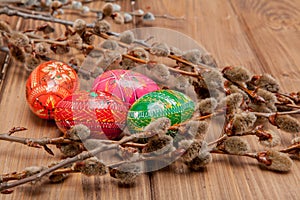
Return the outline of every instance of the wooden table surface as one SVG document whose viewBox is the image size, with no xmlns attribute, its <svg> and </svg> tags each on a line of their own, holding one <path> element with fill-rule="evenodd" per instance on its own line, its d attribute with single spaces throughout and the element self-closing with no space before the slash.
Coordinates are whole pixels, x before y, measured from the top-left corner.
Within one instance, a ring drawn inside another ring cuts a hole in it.
<svg viewBox="0 0 300 200">
<path fill-rule="evenodd" d="M 235 66 L 242 65 L 254 73 L 270 73 L 280 81 L 282 92 L 300 91 L 300 27 L 300 0 L 294 0 L 158 0 L 136 0 L 136 7 L 146 10 L 158 15 L 168 14 L 179 17 L 183 16 L 185 20 L 174 20 L 159 18 L 152 22 L 122 25 L 113 25 L 112 30 L 119 31 L 139 27 L 162 27 L 172 29 L 188 35 L 201 45 L 215 57 L 220 67 L 231 65 Z M 34 185 L 27 184 L 19 187 L 11 195 L 1 195 L 0 199 L 159 199 L 253 199 L 300 199 L 300 162 L 295 160 L 291 172 L 282 174 L 259 169 L 255 160 L 230 156 L 213 155 L 213 162 L 204 170 L 200 172 L 182 172 L 175 168 L 166 169 L 142 175 L 133 187 L 121 187 L 108 176 L 98 177 L 88 177 L 81 175 L 73 175 L 61 184 L 51 184 L 47 183 Z M 28 131 L 17 134 L 30 137 L 54 137 L 60 135 L 54 123 L 37 118 L 30 112 L 25 99 L 25 81 L 27 76 L 23 66 L 12 61 L 8 66 L 8 70 L 0 92 L 0 133 L 5 132 L 16 126 L 28 127 Z M 0 173 L 7 173 L 15 170 L 19 171 L 27 166 L 36 165 L 46 165 L 54 161 L 58 161 L 61 154 L 54 149 L 56 156 L 52 157 L 41 151 L 18 144 L 0 141 Z M 1 15 L 1 19 L 9 21 L 12 26 L 20 30 L 40 25 L 42 22 Z M 124 11 L 131 9 L 129 0 L 118 1 Z M 289 144 L 290 139 L 285 133 L 281 134 L 283 145 Z M 104 1 L 95 1 L 93 8 L 100 8 Z M 5 53 L 0 53 L 1 67 L 5 57 Z"/>
</svg>

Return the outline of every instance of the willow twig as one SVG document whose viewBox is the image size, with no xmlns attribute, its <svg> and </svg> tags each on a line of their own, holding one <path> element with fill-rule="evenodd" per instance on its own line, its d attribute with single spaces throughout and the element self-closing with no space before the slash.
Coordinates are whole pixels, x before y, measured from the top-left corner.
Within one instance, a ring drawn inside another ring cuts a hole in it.
<svg viewBox="0 0 300 200">
<path fill-rule="evenodd" d="M 270 117 L 274 115 L 287 115 L 294 114 L 298 114 L 300 113 L 300 109 L 295 110 L 282 112 L 267 113 L 253 112 L 251 112 L 257 116 L 262 117 L 266 117 L 266 118 Z"/>
<path fill-rule="evenodd" d="M 51 149 L 50 149 L 46 146 L 50 144 L 52 145 L 61 144 L 68 144 L 76 142 L 63 137 L 53 138 L 26 138 L 14 136 L 13 137 L 9 131 L 8 133 L 4 133 L 0 134 L 0 140 L 4 140 L 7 141 L 14 142 L 26 145 L 30 147 L 39 148 L 44 148 L 44 150 L 48 153 L 52 155 L 54 155 L 54 154 Z"/>
<path fill-rule="evenodd" d="M 29 176 L 20 180 L 15 181 L 11 182 L 4 182 L 0 183 L 0 190 L 1 192 L 23 184 L 38 180 L 39 180 L 43 177 L 55 171 L 56 170 L 64 167 L 79 161 L 81 161 L 94 156 L 95 154 L 106 151 L 111 149 L 115 149 L 119 146 L 115 144 L 110 144 L 112 145 L 102 145 L 92 150 L 78 154 L 78 155 L 71 158 L 67 158 L 57 164 L 45 169 L 38 173 L 31 176 Z"/>
<path fill-rule="evenodd" d="M 0 14 L 4 14 L 10 16 L 16 16 L 21 17 L 25 19 L 31 19 L 44 21 L 48 22 L 57 23 L 68 26 L 73 26 L 74 22 L 72 21 L 65 20 L 52 17 L 40 15 L 39 13 L 38 15 L 26 13 L 9 8 L 11 7 L 6 6 L 0 9 Z M 93 28 L 94 26 L 94 24 L 86 24 L 87 28 Z"/>
</svg>

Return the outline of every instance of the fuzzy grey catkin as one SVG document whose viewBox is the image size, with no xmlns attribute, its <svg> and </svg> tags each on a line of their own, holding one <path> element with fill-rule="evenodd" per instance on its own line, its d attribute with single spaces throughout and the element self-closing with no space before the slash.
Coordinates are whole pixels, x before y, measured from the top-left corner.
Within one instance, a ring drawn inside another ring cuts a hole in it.
<svg viewBox="0 0 300 200">
<path fill-rule="evenodd" d="M 88 44 L 89 45 L 93 45 L 94 42 L 96 38 L 97 37 L 90 32 L 84 32 L 82 38 L 84 43 Z"/>
<path fill-rule="evenodd" d="M 208 71 L 206 71 L 201 74 L 201 75 L 203 79 L 204 83 L 209 90 L 223 87 L 223 82 L 224 80 L 221 73 L 217 70 L 211 69 Z"/>
<path fill-rule="evenodd" d="M 260 96 L 264 99 L 267 104 L 271 104 L 276 102 L 277 99 L 274 93 L 270 92 L 266 90 L 262 89 L 258 88 L 260 89 L 257 89 L 256 94 Z"/>
<path fill-rule="evenodd" d="M 118 47 L 119 46 L 117 42 L 113 40 L 105 40 L 101 45 L 102 48 L 110 50 L 116 50 Z"/>
<path fill-rule="evenodd" d="M 154 134 L 157 134 L 161 136 L 165 135 L 167 133 L 168 129 L 171 125 L 171 123 L 170 119 L 166 117 L 164 117 L 156 119 L 146 126 L 144 129 L 145 132 L 150 132 Z"/>
<path fill-rule="evenodd" d="M 123 13 L 115 13 L 113 19 L 113 21 L 117 24 L 124 24 L 125 23 L 125 19 L 124 18 Z"/>
<path fill-rule="evenodd" d="M 293 145 L 298 144 L 300 143 L 300 137 L 296 137 L 294 138 L 293 138 L 291 142 Z"/>
<path fill-rule="evenodd" d="M 145 13 L 142 17 L 142 20 L 145 21 L 154 21 L 156 19 L 153 13 L 149 12 Z"/>
<path fill-rule="evenodd" d="M 69 177 L 69 174 L 67 173 L 64 173 L 60 174 L 51 174 L 49 177 L 50 182 L 53 183 L 59 183 L 63 181 Z"/>
<path fill-rule="evenodd" d="M 78 171 L 85 175 L 89 176 L 100 175 L 104 175 L 107 173 L 107 169 L 105 165 L 97 158 L 95 157 L 91 157 L 79 163 L 76 163 L 72 166 L 73 170 Z"/>
<path fill-rule="evenodd" d="M 184 139 L 180 141 L 179 140 L 178 147 L 181 149 L 187 150 L 191 145 L 194 141 L 193 139 Z"/>
<path fill-rule="evenodd" d="M 232 84 L 230 84 L 227 89 L 228 89 L 231 94 L 236 93 L 242 94 L 244 101 L 248 101 L 246 102 L 250 101 L 250 99 L 248 95 L 243 91 L 236 86 Z"/>
<path fill-rule="evenodd" d="M 201 56 L 202 58 L 202 55 L 200 51 L 201 50 L 196 49 L 192 49 L 192 50 L 187 51 L 183 53 L 182 58 L 194 64 L 200 64 L 202 61 Z"/>
<path fill-rule="evenodd" d="M 27 72 L 30 72 L 34 70 L 41 62 L 41 60 L 32 55 L 30 55 L 26 57 L 25 61 L 25 65 L 24 65 Z"/>
<path fill-rule="evenodd" d="M 23 47 L 29 45 L 30 41 L 28 37 L 28 36 L 23 33 L 15 31 L 11 33 L 10 40 L 11 43 L 19 47 Z"/>
<path fill-rule="evenodd" d="M 271 161 L 271 165 L 267 165 L 262 162 L 260 162 L 261 166 L 269 170 L 277 171 L 282 172 L 286 172 L 290 171 L 291 167 L 292 167 L 293 163 L 292 159 L 290 158 L 288 154 L 287 154 L 272 150 L 268 150 L 265 156 L 267 160 Z"/>
<path fill-rule="evenodd" d="M 66 45 L 54 45 L 56 46 L 51 46 L 50 48 L 54 53 L 59 54 L 65 54 L 70 52 L 70 47 Z"/>
<path fill-rule="evenodd" d="M 149 54 L 144 48 L 138 47 L 134 47 L 133 49 L 128 52 L 128 54 L 140 59 L 142 59 L 146 61 L 150 60 L 149 59 Z"/>
<path fill-rule="evenodd" d="M 149 74 L 150 78 L 151 78 L 155 81 L 159 83 L 164 83 L 169 80 L 170 76 L 170 72 L 167 66 L 163 64 L 158 64 L 154 66 L 151 70 L 151 72 L 153 73 Z"/>
<path fill-rule="evenodd" d="M 99 67 L 95 67 L 91 73 L 92 78 L 95 78 L 102 74 L 104 71 L 103 69 Z"/>
<path fill-rule="evenodd" d="M 182 133 L 188 137 L 199 139 L 201 139 L 203 138 L 205 133 L 207 132 L 209 124 L 205 121 L 194 121 L 192 120 L 188 122 L 184 128 L 184 133 Z"/>
<path fill-rule="evenodd" d="M 278 133 L 274 131 L 270 130 L 269 129 L 267 133 L 271 135 L 271 138 L 265 139 L 261 139 L 260 137 L 259 142 L 260 144 L 266 147 L 272 148 L 273 147 L 280 145 L 281 141 L 281 139 Z"/>
<path fill-rule="evenodd" d="M 165 135 L 164 136 L 158 137 L 154 137 L 150 139 L 149 140 L 146 147 L 143 148 L 142 152 L 145 153 L 150 153 L 156 155 L 160 155 L 168 152 L 172 149 L 173 145 L 173 139 L 171 136 Z"/>
<path fill-rule="evenodd" d="M 240 137 L 241 136 L 233 136 L 226 139 L 223 144 L 224 144 L 224 148 L 228 153 L 233 154 L 242 155 L 246 153 L 250 150 L 250 146 L 248 142 Z"/>
<path fill-rule="evenodd" d="M 139 166 L 135 164 L 133 164 L 127 163 L 129 164 L 124 164 L 120 166 L 119 167 L 114 169 L 110 169 L 110 173 L 111 177 L 113 177 L 117 179 L 121 184 L 130 185 L 128 184 L 133 184 L 138 176 L 140 175 L 140 172 L 141 170 Z"/>
<path fill-rule="evenodd" d="M 189 162 L 191 161 L 198 155 L 202 145 L 202 141 L 193 141 L 188 147 L 184 153 L 181 157 L 185 162 Z M 182 146 L 184 145 L 182 144 L 187 145 L 187 143 L 183 143 L 182 140 L 180 145 Z"/>
<path fill-rule="evenodd" d="M 278 92 L 280 87 L 280 86 L 277 80 L 269 74 L 262 74 L 257 80 L 251 81 L 254 85 L 260 88 L 267 90 L 271 92 Z"/>
<path fill-rule="evenodd" d="M 210 114 L 214 112 L 218 104 L 217 100 L 216 99 L 211 97 L 212 98 L 207 98 L 202 100 L 198 103 L 197 108 L 199 111 L 201 115 L 206 115 Z"/>
<path fill-rule="evenodd" d="M 275 123 L 278 128 L 284 131 L 291 133 L 299 133 L 300 131 L 300 124 L 298 120 L 288 115 L 277 115 L 275 118 Z"/>
<path fill-rule="evenodd" d="M 228 113 L 232 113 L 239 109 L 242 104 L 243 100 L 243 95 L 239 93 L 235 93 L 228 95 L 220 101 L 220 105 L 221 107 L 225 106 L 226 110 Z"/>
<path fill-rule="evenodd" d="M 0 20 L 0 30 L 8 33 L 12 32 L 12 30 L 10 26 L 7 22 Z"/>
<path fill-rule="evenodd" d="M 285 105 L 276 105 L 277 111 L 280 112 L 292 111 L 294 109 L 290 107 Z"/>
<path fill-rule="evenodd" d="M 182 56 L 183 52 L 178 48 L 173 46 L 170 46 L 170 53 L 173 55 L 178 56 Z"/>
<path fill-rule="evenodd" d="M 76 32 L 80 35 L 86 30 L 86 21 L 85 21 L 81 19 L 76 19 L 74 22 L 73 27 Z"/>
<path fill-rule="evenodd" d="M 78 1 L 72 1 L 71 8 L 72 6 L 72 8 L 77 10 L 82 9 L 82 2 Z"/>
<path fill-rule="evenodd" d="M 82 38 L 77 34 L 73 34 L 75 35 L 70 36 L 67 41 L 67 42 L 69 46 L 80 50 L 81 48 L 82 50 L 83 44 Z"/>
<path fill-rule="evenodd" d="M 181 142 L 180 140 L 179 147 L 185 149 L 187 149 L 186 150 L 182 156 L 181 158 L 187 166 L 193 170 L 200 170 L 212 161 L 212 157 L 209 151 L 209 149 L 207 143 L 204 141 L 194 140 L 182 140 Z"/>
<path fill-rule="evenodd" d="M 41 43 L 37 43 L 34 48 L 34 50 L 36 54 L 44 56 L 49 54 L 50 52 L 50 47 L 47 43 L 43 42 L 39 42 Z"/>
<path fill-rule="evenodd" d="M 186 149 L 186 150 L 181 157 L 181 159 L 185 162 L 190 162 L 195 158 L 198 156 L 201 151 L 204 151 L 208 149 L 207 143 L 205 141 L 199 140 L 193 140 L 195 141 L 189 140 L 183 140 L 179 142 L 179 147 Z"/>
<path fill-rule="evenodd" d="M 251 72 L 250 74 L 249 70 L 242 66 L 239 66 L 235 67 L 229 67 L 224 69 L 223 72 L 223 73 L 227 79 L 228 78 L 230 81 L 237 82 L 245 82 L 249 81 L 251 77 Z"/>
<path fill-rule="evenodd" d="M 185 162 L 186 165 L 191 169 L 195 171 L 198 171 L 202 169 L 207 165 L 212 162 L 212 157 L 211 153 L 207 150 L 205 151 L 201 151 L 193 160 L 189 162 Z"/>
<path fill-rule="evenodd" d="M 133 21 L 133 17 L 130 13 L 124 12 L 123 14 L 124 18 L 124 22 L 127 23 L 132 22 Z"/>
<path fill-rule="evenodd" d="M 174 79 L 175 85 L 175 89 L 182 92 L 186 90 L 190 84 L 189 85 L 189 80 L 188 78 L 183 76 L 178 76 L 180 77 L 175 77 L 175 81 Z"/>
<path fill-rule="evenodd" d="M 155 45 L 154 43 L 150 49 L 150 53 L 154 55 L 159 56 L 165 57 L 169 55 L 170 54 L 170 50 L 167 44 L 165 43 L 155 43 Z"/>
<path fill-rule="evenodd" d="M 250 102 L 248 105 L 248 106 L 252 111 L 265 113 L 269 113 L 276 112 L 277 110 L 277 108 L 275 104 L 273 103 L 258 103 Z"/>
<path fill-rule="evenodd" d="M 90 135 L 90 129 L 86 126 L 82 124 L 79 124 L 74 126 L 69 130 L 67 132 L 68 138 L 74 140 L 83 140 L 87 139 Z"/>
<path fill-rule="evenodd" d="M 111 51 L 113 52 L 107 52 L 106 51 L 105 56 L 103 56 L 97 64 L 97 66 L 98 66 L 104 69 L 108 70 L 109 69 L 106 68 L 111 67 L 109 70 L 111 70 L 112 70 L 114 66 L 115 67 L 118 69 L 119 68 L 119 64 L 122 60 L 122 56 L 119 52 L 115 51 Z"/>
<path fill-rule="evenodd" d="M 114 7 L 113 4 L 108 2 L 109 3 L 105 3 L 102 8 L 103 15 L 107 16 L 111 16 L 112 15 L 114 11 Z"/>
<path fill-rule="evenodd" d="M 35 174 L 40 173 L 42 170 L 47 169 L 45 167 L 41 166 L 29 166 L 31 167 L 26 167 L 23 171 L 26 175 L 27 176 L 31 176 Z"/>
<path fill-rule="evenodd" d="M 105 20 L 100 20 L 100 19 L 96 21 L 93 29 L 95 33 L 100 34 L 100 33 L 104 33 L 109 31 L 111 27 L 110 23 Z"/>
<path fill-rule="evenodd" d="M 243 113 L 236 114 L 234 115 L 232 123 L 233 127 L 232 131 L 237 134 L 241 133 L 242 132 L 246 131 L 253 127 L 254 124 L 257 118 L 256 118 L 255 114 L 254 114 L 250 112 L 241 112 Z"/>
<path fill-rule="evenodd" d="M 217 63 L 214 57 L 209 53 L 203 53 L 201 59 L 202 59 L 202 63 L 203 63 L 211 67 L 216 68 L 218 67 Z"/>
<path fill-rule="evenodd" d="M 26 61 L 26 56 L 25 52 L 21 49 L 21 47 L 11 44 L 9 47 L 9 51 L 11 56 L 12 57 L 17 61 L 23 63 Z"/>
<path fill-rule="evenodd" d="M 80 144 L 76 143 L 71 143 L 69 144 L 60 144 L 58 147 L 61 152 L 62 153 L 66 156 L 68 157 L 72 157 L 76 155 L 77 155 L 82 152 L 82 148 L 81 148 Z"/>
<path fill-rule="evenodd" d="M 135 39 L 133 32 L 129 30 L 125 30 L 127 31 L 122 32 L 119 37 L 120 41 L 124 43 L 129 44 L 133 43 Z"/>
</svg>

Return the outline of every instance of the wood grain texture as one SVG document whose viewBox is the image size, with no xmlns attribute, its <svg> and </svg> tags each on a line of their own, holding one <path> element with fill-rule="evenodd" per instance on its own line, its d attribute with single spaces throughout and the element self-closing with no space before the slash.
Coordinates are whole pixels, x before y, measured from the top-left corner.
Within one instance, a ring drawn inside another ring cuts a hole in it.
<svg viewBox="0 0 300 200">
<path fill-rule="evenodd" d="M 272 74 L 281 81 L 282 85 L 285 90 L 296 90 L 295 86 L 299 85 L 300 61 L 299 53 L 300 37 L 299 30 L 300 32 L 300 2 L 296 0 L 276 1 L 268 1 L 264 0 L 260 1 L 252 0 L 248 1 L 236 0 L 231 0 L 231 4 L 248 39 L 250 47 L 256 55 L 262 70 Z M 287 84 L 292 81 L 292 82 L 298 82 L 294 84 Z"/>
<path fill-rule="evenodd" d="M 184 17 L 184 20 L 171 20 L 163 18 L 158 18 L 153 22 L 142 23 L 137 20 L 137 24 L 128 24 L 124 26 L 113 25 L 112 30 L 117 32 L 137 27 L 160 27 L 167 28 L 181 32 L 192 38 L 215 57 L 220 67 L 228 65 L 243 65 L 255 73 L 267 72 L 279 79 L 284 91 L 299 91 L 300 40 L 299 36 L 300 22 L 300 1 L 296 0 L 189 0 L 185 1 L 163 0 L 136 0 L 136 7 L 160 15 L 167 14 L 178 17 Z M 201 172 L 191 172 L 178 163 L 156 172 L 145 174 L 139 178 L 137 184 L 130 188 L 120 187 L 114 180 L 107 176 L 101 177 L 88 177 L 81 175 L 73 175 L 62 184 L 25 185 L 17 188 L 13 194 L 0 197 L 0 199 L 153 199 L 157 200 L 170 199 L 293 199 L 299 199 L 300 166 L 297 160 L 290 173 L 284 174 L 276 173 L 259 169 L 255 160 L 230 156 L 213 155 L 213 163 Z M 0 132 L 4 132 L 15 126 L 26 126 L 29 130 L 18 134 L 30 137 L 55 137 L 61 134 L 53 122 L 46 121 L 38 118 L 31 113 L 25 99 L 25 82 L 27 75 L 20 64 L 11 62 L 0 98 Z M 17 144 L 0 141 L 0 158 L 1 164 L 0 173 L 10 172 L 14 170 L 19 171 L 28 166 L 35 165 L 46 165 L 60 159 L 60 152 L 54 148 L 55 157 L 51 157 L 44 152 Z M 4 17 L 9 20 L 12 26 L 20 30 L 35 27 L 43 22 Z M 122 10 L 131 10 L 130 1 L 118 1 L 122 6 Z M 284 145 L 289 143 L 290 136 L 281 133 Z M 92 4 L 94 8 L 99 8 L 104 4 L 101 0 Z M 61 26 L 53 25 L 60 32 L 64 31 Z M 175 40 L 182 44 L 182 40 L 176 36 Z M 86 18 L 87 22 L 92 22 L 93 18 Z M 65 19 L 73 19 L 77 18 L 69 16 Z M 257 150 L 263 148 L 255 146 Z M 254 139 L 250 145 L 254 145 Z"/>
</svg>

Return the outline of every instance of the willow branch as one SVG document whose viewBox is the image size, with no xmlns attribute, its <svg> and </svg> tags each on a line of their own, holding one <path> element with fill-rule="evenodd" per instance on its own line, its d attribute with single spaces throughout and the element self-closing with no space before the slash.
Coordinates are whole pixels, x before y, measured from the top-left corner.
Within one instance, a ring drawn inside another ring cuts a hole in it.
<svg viewBox="0 0 300 200">
<path fill-rule="evenodd" d="M 4 14 L 10 16 L 16 16 L 21 17 L 25 19 L 31 19 L 44 21 L 48 22 L 57 23 L 68 26 L 73 26 L 74 22 L 72 21 L 65 20 L 56 18 L 50 16 L 46 16 L 39 14 L 35 15 L 35 14 L 26 13 L 16 10 L 13 9 L 7 6 L 4 7 L 0 9 L 0 14 Z M 86 26 L 89 28 L 93 28 L 94 26 L 94 24 L 87 24 Z"/>
<path fill-rule="evenodd" d="M 210 153 L 219 154 L 231 155 L 236 156 L 240 156 L 253 158 L 258 159 L 258 153 L 250 153 L 236 154 L 230 153 L 224 150 L 216 148 L 213 148 L 210 152 Z"/>
<path fill-rule="evenodd" d="M 256 115 L 256 116 L 265 117 L 267 118 L 272 116 L 275 115 L 287 115 L 294 114 L 298 114 L 300 113 L 300 109 L 295 110 L 282 112 L 278 112 L 268 113 L 252 112 L 252 113 Z"/>
<path fill-rule="evenodd" d="M 284 153 L 288 153 L 291 154 L 298 153 L 299 155 L 300 151 L 300 143 L 296 143 L 298 144 L 294 144 L 284 149 L 281 149 L 280 152 Z"/>
<path fill-rule="evenodd" d="M 70 158 L 66 158 L 66 159 L 51 167 L 45 169 L 38 173 L 31 176 L 29 176 L 20 180 L 15 181 L 11 182 L 4 182 L 0 183 L 0 190 L 1 192 L 14 187 L 28 183 L 34 181 L 39 180 L 43 177 L 55 171 L 56 170 L 64 167 L 79 161 L 81 161 L 94 156 L 95 154 L 106 151 L 112 149 L 114 149 L 118 147 L 118 145 L 110 144 L 112 145 L 102 145 L 97 148 L 93 149 L 93 150 L 81 153 L 74 157 Z"/>
</svg>

